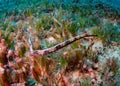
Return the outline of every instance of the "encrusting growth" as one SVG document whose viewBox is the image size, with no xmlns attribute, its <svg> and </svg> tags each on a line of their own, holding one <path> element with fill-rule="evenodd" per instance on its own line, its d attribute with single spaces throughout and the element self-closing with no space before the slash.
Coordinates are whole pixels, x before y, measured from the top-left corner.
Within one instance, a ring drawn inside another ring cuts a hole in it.
<svg viewBox="0 0 120 86">
<path fill-rule="evenodd" d="M 57 44 L 57 45 L 50 48 L 49 48 L 42 50 L 35 50 L 31 51 L 32 55 L 37 55 L 42 56 L 56 51 L 74 42 L 80 39 L 93 36 L 97 36 L 95 35 L 88 35 L 88 33 L 84 33 L 86 34 L 79 35 L 70 39 L 67 40 L 59 44 Z"/>
</svg>

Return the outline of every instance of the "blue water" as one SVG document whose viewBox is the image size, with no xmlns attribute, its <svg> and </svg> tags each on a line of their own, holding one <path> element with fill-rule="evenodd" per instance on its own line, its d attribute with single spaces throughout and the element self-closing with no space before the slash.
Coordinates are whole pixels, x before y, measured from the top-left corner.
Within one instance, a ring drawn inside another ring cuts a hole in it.
<svg viewBox="0 0 120 86">
<path fill-rule="evenodd" d="M 55 6 L 60 5 L 58 6 L 63 6 L 63 5 L 68 7 L 72 7 L 70 6 L 75 5 L 86 4 L 86 5 L 99 3 L 100 2 L 104 4 L 108 5 L 117 10 L 120 12 L 120 0 L 0 0 L 0 19 L 7 13 L 9 14 L 10 13 L 14 11 L 14 10 L 21 11 L 25 9 L 30 9 L 35 6 L 41 6 L 39 5 L 44 4 L 49 5 L 47 4 L 51 5 L 50 4 Z"/>
</svg>

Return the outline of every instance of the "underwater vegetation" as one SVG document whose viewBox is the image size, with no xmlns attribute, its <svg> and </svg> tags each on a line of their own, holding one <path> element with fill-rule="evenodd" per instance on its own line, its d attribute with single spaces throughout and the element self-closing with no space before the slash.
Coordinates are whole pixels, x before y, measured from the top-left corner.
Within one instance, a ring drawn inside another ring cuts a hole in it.
<svg viewBox="0 0 120 86">
<path fill-rule="evenodd" d="M 86 0 L 82 2 L 82 0 L 50 0 L 52 1 L 46 0 L 8 0 L 2 1 L 0 0 L 0 86 L 120 86 L 120 21 L 119 14 L 120 16 L 119 10 L 114 8 L 110 5 L 104 4 L 101 2 L 96 3 L 97 0 Z"/>
</svg>

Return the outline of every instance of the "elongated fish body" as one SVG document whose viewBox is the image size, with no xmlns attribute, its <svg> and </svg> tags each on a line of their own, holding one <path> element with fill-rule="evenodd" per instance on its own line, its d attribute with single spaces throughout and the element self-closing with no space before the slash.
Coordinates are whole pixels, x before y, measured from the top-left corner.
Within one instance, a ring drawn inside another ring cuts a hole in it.
<svg viewBox="0 0 120 86">
<path fill-rule="evenodd" d="M 67 40 L 61 43 L 54 46 L 53 47 L 42 50 L 37 50 L 30 52 L 34 55 L 38 55 L 41 56 L 46 55 L 50 53 L 54 52 L 70 44 L 80 39 L 87 37 L 95 36 L 97 35 L 89 35 L 85 33 L 86 34 L 79 35 L 70 39 Z"/>
</svg>

